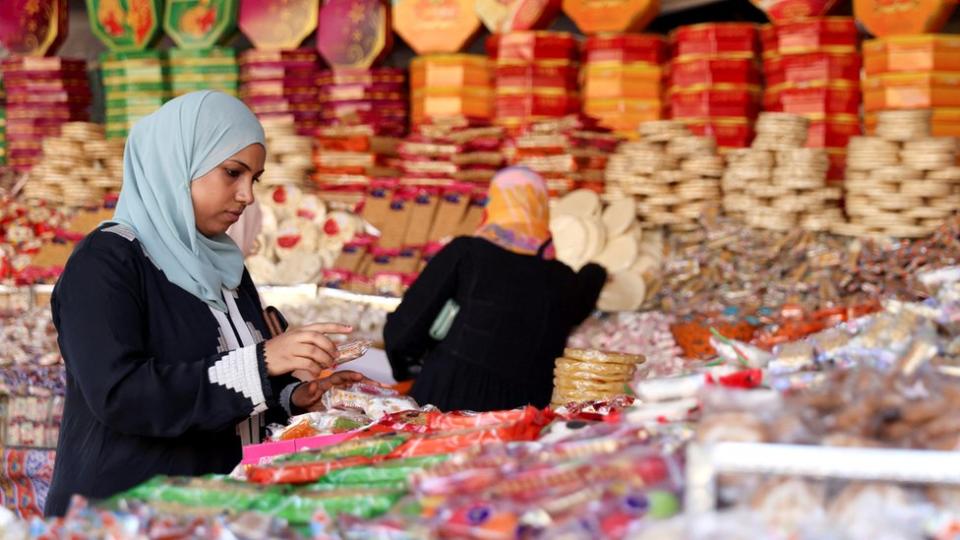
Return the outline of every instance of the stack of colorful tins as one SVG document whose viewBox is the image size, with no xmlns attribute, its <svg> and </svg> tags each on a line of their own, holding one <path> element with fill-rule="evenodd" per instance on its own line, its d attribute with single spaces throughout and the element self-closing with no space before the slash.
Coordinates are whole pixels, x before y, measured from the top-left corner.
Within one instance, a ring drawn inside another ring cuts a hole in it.
<svg viewBox="0 0 960 540">
<path fill-rule="evenodd" d="M 764 109 L 801 115 L 810 120 L 807 147 L 827 148 L 831 163 L 828 179 L 839 180 L 843 178 L 846 147 L 850 137 L 861 134 L 859 115 L 861 100 L 859 81 L 862 61 L 857 46 L 858 40 L 855 20 L 849 17 L 821 17 L 787 22 L 765 26 L 762 30 L 763 53 L 766 82 Z"/>
<path fill-rule="evenodd" d="M 542 120 L 524 128 L 523 132 L 513 139 L 507 151 L 509 161 L 513 164 L 525 166 L 541 175 L 545 180 L 552 196 L 560 196 L 579 188 L 586 188 L 601 193 L 605 190 L 604 179 L 608 156 L 614 153 L 620 141 L 619 137 L 598 127 L 596 121 L 587 117 L 572 115 L 561 119 Z"/>
<path fill-rule="evenodd" d="M 496 123 L 515 132 L 535 122 L 579 113 L 581 105 L 578 89 L 579 65 L 579 46 L 573 34 L 558 32 L 525 31 L 508 33 L 493 37 L 488 42 L 489 53 L 496 59 Z"/>
<path fill-rule="evenodd" d="M 391 136 L 401 136 L 406 132 L 407 114 L 407 97 L 404 70 L 393 68 L 372 68 L 370 69 L 338 69 L 320 72 L 318 80 L 321 109 L 321 126 L 366 126 L 371 134 Z"/>
<path fill-rule="evenodd" d="M 266 51 L 251 49 L 240 54 L 240 96 L 257 116 L 263 119 L 278 116 L 292 116 L 298 135 L 312 136 L 320 124 L 321 110 L 317 80 L 319 69 L 319 55 L 314 49 L 305 49 L 282 51 Z"/>
<path fill-rule="evenodd" d="M 671 117 L 684 122 L 695 135 L 713 136 L 721 150 L 749 146 L 753 136 L 753 126 L 761 104 L 760 68 L 757 62 L 758 34 L 756 26 L 748 23 L 716 23 L 680 27 L 672 33 L 673 57 L 670 66 L 670 82 L 668 92 Z"/>
<path fill-rule="evenodd" d="M 41 159 L 43 138 L 60 135 L 60 126 L 67 121 L 88 121 L 91 96 L 86 71 L 85 61 L 50 57 L 12 57 L 3 60 L 1 65 L 6 96 L 8 163 L 18 171 L 28 170 Z"/>
<path fill-rule="evenodd" d="M 5 165 L 7 160 L 6 124 L 6 118 L 5 91 L 2 83 L 2 79 L 0 79 L 0 166 Z"/>
<path fill-rule="evenodd" d="M 505 130 L 499 126 L 476 127 L 460 127 L 447 125 L 433 124 L 420 126 L 400 144 L 399 151 L 402 162 L 403 184 L 419 186 L 447 187 L 451 182 L 462 182 L 486 186 L 504 163 L 504 156 L 500 149 Z"/>
<path fill-rule="evenodd" d="M 166 77 L 165 55 L 160 50 L 130 52 L 107 52 L 100 55 L 101 75 L 105 93 L 105 106 L 107 130 L 105 135 L 109 138 L 125 138 L 133 124 L 141 118 L 155 111 L 171 97 L 170 87 Z"/>
<path fill-rule="evenodd" d="M 584 64 L 582 72 L 583 113 L 599 120 L 601 125 L 626 137 L 635 138 L 639 123 L 661 119 L 663 112 L 662 94 L 664 73 L 661 67 L 666 58 L 666 45 L 663 38 L 655 35 L 633 34 L 606 34 L 587 38 L 584 49 Z"/>
<path fill-rule="evenodd" d="M 490 60 L 484 56 L 464 54 L 437 54 L 417 57 L 410 63 L 411 107 L 411 123 L 414 127 L 424 124 L 438 123 L 442 124 L 457 123 L 467 125 L 488 125 L 494 114 L 493 85 L 493 72 Z"/>
<path fill-rule="evenodd" d="M 239 70 L 237 60 L 236 49 L 229 47 L 213 47 L 206 49 L 194 49 L 172 48 L 167 51 L 168 59 L 169 78 L 173 97 L 200 90 L 216 90 L 235 96 L 239 96 Z"/>
<path fill-rule="evenodd" d="M 960 36 L 930 34 L 894 36 L 865 41 L 863 47 L 865 77 L 863 81 L 865 121 L 867 132 L 873 134 L 877 124 L 876 111 L 892 109 L 932 109 L 932 135 L 937 136 L 960 136 Z"/>
</svg>

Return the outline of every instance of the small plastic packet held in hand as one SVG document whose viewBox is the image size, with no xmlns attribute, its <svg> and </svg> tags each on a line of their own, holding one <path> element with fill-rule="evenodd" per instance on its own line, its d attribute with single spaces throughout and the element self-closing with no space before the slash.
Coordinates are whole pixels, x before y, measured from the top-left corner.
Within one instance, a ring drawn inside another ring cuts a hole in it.
<svg viewBox="0 0 960 540">
<path fill-rule="evenodd" d="M 368 351 L 371 345 L 371 342 L 367 340 L 355 340 L 337 346 L 338 354 L 335 365 L 341 365 L 357 359 L 365 355 Z"/>
</svg>

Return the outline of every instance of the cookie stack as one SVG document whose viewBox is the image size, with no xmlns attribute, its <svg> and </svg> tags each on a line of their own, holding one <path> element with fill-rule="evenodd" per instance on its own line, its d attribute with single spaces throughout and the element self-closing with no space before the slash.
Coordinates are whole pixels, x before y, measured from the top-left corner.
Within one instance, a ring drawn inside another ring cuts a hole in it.
<svg viewBox="0 0 960 540">
<path fill-rule="evenodd" d="M 41 160 L 30 172 L 30 178 L 24 189 L 25 199 L 44 200 L 72 208 L 101 206 L 108 196 L 117 196 L 122 183 L 122 166 L 123 144 L 120 140 L 105 140 L 105 130 L 103 125 L 80 122 L 72 122 L 61 125 L 62 136 L 48 138 L 43 141 L 43 154 Z"/>
<path fill-rule="evenodd" d="M 799 226 L 807 230 L 822 231 L 843 220 L 839 202 L 841 190 L 826 186 L 830 162 L 827 150 L 820 148 L 803 148 L 807 141 L 809 120 L 800 115 L 765 112 L 757 119 L 757 135 L 751 148 L 733 151 L 728 156 L 728 165 L 722 180 L 724 209 L 727 214 L 739 218 L 752 227 L 771 230 L 787 231 Z"/>
<path fill-rule="evenodd" d="M 609 160 L 606 172 L 606 195 L 609 200 L 626 196 L 636 198 L 638 214 L 645 227 L 668 225 L 677 231 L 694 227 L 699 217 L 717 207 L 720 196 L 720 179 L 724 171 L 723 159 L 717 154 L 716 141 L 711 137 L 694 136 L 682 123 L 675 121 L 657 121 L 640 124 L 640 140 L 623 143 Z"/>
<path fill-rule="evenodd" d="M 556 359 L 554 373 L 554 388 L 551 403 L 552 407 L 559 407 L 572 402 L 597 401 L 607 400 L 629 392 L 628 385 L 634 375 L 637 366 L 645 361 L 643 356 L 600 351 L 566 348 L 563 357 Z"/>
<path fill-rule="evenodd" d="M 446 186 L 452 181 L 488 184 L 504 163 L 504 156 L 501 150 L 501 142 L 504 136 L 503 128 L 496 126 L 458 128 L 438 125 L 421 125 L 398 146 L 404 183 L 421 186 Z"/>
<path fill-rule="evenodd" d="M 261 119 L 267 144 L 268 154 L 263 181 L 263 185 L 268 186 L 287 185 L 304 186 L 309 185 L 310 173 L 313 167 L 312 154 L 314 140 L 310 137 L 298 135 L 293 114 L 284 116 L 272 116 Z"/>
<path fill-rule="evenodd" d="M 931 137 L 931 110 L 901 110 L 877 112 L 876 136 L 852 138 L 848 147 L 847 171 L 844 186 L 848 223 L 840 224 L 833 228 L 835 233 L 856 236 L 922 237 L 932 232 L 960 207 L 960 169 L 956 166 L 958 150 L 957 138 L 949 137 Z"/>
</svg>

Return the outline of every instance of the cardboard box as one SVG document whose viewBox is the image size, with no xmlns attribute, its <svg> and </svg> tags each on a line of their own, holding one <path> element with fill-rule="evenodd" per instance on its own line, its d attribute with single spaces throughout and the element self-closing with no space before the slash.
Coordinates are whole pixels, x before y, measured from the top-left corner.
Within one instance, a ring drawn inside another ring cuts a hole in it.
<svg viewBox="0 0 960 540">
<path fill-rule="evenodd" d="M 946 24 L 956 7 L 955 0 L 853 0 L 854 17 L 874 36 L 885 37 L 896 35 L 911 35 L 935 33 L 940 31 Z"/>
<path fill-rule="evenodd" d="M 494 116 L 494 96 L 491 89 L 481 89 L 477 91 L 471 89 L 469 93 L 445 95 L 426 95 L 419 93 L 415 93 L 411 101 L 411 119 L 416 123 L 421 123 L 433 118 L 456 117 L 465 117 L 481 119 L 488 119 Z"/>
<path fill-rule="evenodd" d="M 455 53 L 461 51 L 477 34 L 481 28 L 480 20 L 474 8 L 474 0 L 437 0 L 427 3 L 416 0 L 397 0 L 392 4 L 393 24 L 395 32 L 419 55 L 439 53 Z"/>
<path fill-rule="evenodd" d="M 584 61 L 588 63 L 610 61 L 624 63 L 640 62 L 658 65 L 664 63 L 668 56 L 668 45 L 662 36 L 651 34 L 604 34 L 588 37 L 584 43 Z"/>
<path fill-rule="evenodd" d="M 562 32 L 526 31 L 524 32 L 512 32 L 488 41 L 488 45 L 491 49 L 490 56 L 495 58 L 499 61 L 506 60 L 537 61 L 542 60 L 577 60 L 579 56 L 579 45 L 573 34 Z"/>
<path fill-rule="evenodd" d="M 671 92 L 669 96 L 671 115 L 675 118 L 734 117 L 755 118 L 760 110 L 761 92 L 759 88 L 750 86 L 724 87 L 717 86 L 704 89 L 686 89 Z"/>
<path fill-rule="evenodd" d="M 574 62 L 564 60 L 552 62 L 527 62 L 511 64 L 504 62 L 499 62 L 495 69 L 496 77 L 496 87 L 501 88 L 549 88 L 576 91 L 579 87 L 579 66 Z"/>
<path fill-rule="evenodd" d="M 6 53 L 12 56 L 37 56 L 54 55 L 67 39 L 69 15 L 68 0 L 4 0 L 0 5 L 0 40 Z"/>
<path fill-rule="evenodd" d="M 865 78 L 863 82 L 864 100 L 864 109 L 870 112 L 887 109 L 942 108 L 960 107 L 960 72 L 918 72 L 916 73 L 888 73 Z"/>
<path fill-rule="evenodd" d="M 834 4 L 836 0 L 750 0 L 754 5 L 766 13 L 770 20 L 776 22 L 786 22 L 806 18 L 819 17 L 828 12 Z"/>
<path fill-rule="evenodd" d="M 496 117 L 529 117 L 534 116 L 557 117 L 578 113 L 581 107 L 579 96 L 563 92 L 559 93 L 537 91 L 516 95 L 496 95 Z"/>
<path fill-rule="evenodd" d="M 410 222 L 406 232 L 404 244 L 408 246 L 422 246 L 427 243 L 440 202 L 439 190 L 432 190 L 420 189 L 413 197 L 412 203 L 413 207 Z M 410 272 L 414 271 L 415 266 L 403 272 Z"/>
<path fill-rule="evenodd" d="M 389 53 L 393 43 L 393 33 L 391 29 L 390 10 L 384 0 L 325 0 L 319 14 L 319 25 L 313 25 L 317 30 L 316 47 L 329 66 L 336 68 L 370 68 Z M 304 21 L 297 18 L 291 18 L 288 25 L 294 25 L 295 29 L 287 29 L 283 19 L 274 14 L 267 17 L 264 26 L 272 27 L 275 38 L 272 42 L 272 48 L 293 48 L 297 46 L 282 45 L 301 41 L 310 34 L 308 20 Z M 285 5 L 274 0 L 263 0 L 264 4 Z M 316 20 L 316 7 L 314 7 L 314 17 Z M 302 5 L 307 0 L 298 0 Z M 285 42 L 282 34 L 288 35 Z M 255 43 L 259 49 L 264 47 Z M 304 13 L 301 17 L 309 16 Z"/>
<path fill-rule="evenodd" d="M 470 198 L 470 203 L 455 233 L 458 236 L 472 236 L 480 226 L 483 219 L 486 203 L 486 194 L 474 193 Z"/>
<path fill-rule="evenodd" d="M 635 32 L 643 30 L 659 12 L 660 0 L 610 0 L 599 2 L 592 0 L 563 0 L 563 10 L 584 34 L 593 34 L 611 32 Z"/>
<path fill-rule="evenodd" d="M 673 43 L 673 53 L 675 58 L 681 58 L 689 56 L 726 55 L 749 58 L 755 55 L 758 45 L 758 27 L 751 23 L 706 23 L 680 27 L 672 32 L 671 37 Z"/>
<path fill-rule="evenodd" d="M 753 59 L 694 58 L 676 60 L 670 64 L 669 78 L 671 87 L 676 88 L 686 88 L 704 85 L 714 85 L 723 84 L 759 86 L 761 82 L 759 67 Z"/>
<path fill-rule="evenodd" d="M 818 17 L 809 19 L 789 22 L 774 25 L 777 47 L 776 51 L 780 54 L 793 54 L 813 52 L 843 52 L 856 53 L 858 43 L 858 33 L 855 20 L 851 17 Z"/>
<path fill-rule="evenodd" d="M 410 62 L 410 81 L 411 89 L 415 91 L 424 88 L 490 87 L 494 81 L 493 63 L 487 58 L 479 55 L 459 54 L 451 55 L 432 55 L 416 57 Z"/>
<path fill-rule="evenodd" d="M 476 11 L 487 30 L 494 34 L 548 28 L 555 18 L 559 15 L 562 4 L 561 0 L 476 0 Z"/>
<path fill-rule="evenodd" d="M 861 93 L 859 88 L 846 84 L 831 84 L 809 87 L 785 85 L 779 90 L 769 90 L 765 93 L 764 102 L 764 110 L 779 111 L 805 115 L 858 115 L 861 103 Z"/>
<path fill-rule="evenodd" d="M 847 147 L 850 137 L 862 134 L 859 117 L 851 115 L 839 115 L 811 119 L 806 146 L 815 148 L 832 147 Z"/>
<path fill-rule="evenodd" d="M 470 200 L 471 186 L 461 186 L 445 191 L 439 201 L 433 225 L 428 238 L 429 242 L 440 242 L 455 235 L 466 213 Z"/>
<path fill-rule="evenodd" d="M 715 118 L 713 119 L 699 119 L 685 120 L 685 123 L 692 133 L 699 136 L 712 136 L 716 139 L 718 147 L 725 148 L 739 148 L 748 147 L 754 138 L 754 130 L 748 121 L 741 119 L 733 119 Z"/>
<path fill-rule="evenodd" d="M 238 0 L 179 0 L 165 3 L 163 22 L 164 31 L 180 49 L 209 49 L 226 41 L 235 34 L 237 24 Z"/>
<path fill-rule="evenodd" d="M 387 250 L 394 249 L 398 249 L 403 246 L 407 231 L 413 211 L 413 205 L 411 200 L 401 193 L 396 193 L 391 203 L 390 208 L 382 229 L 379 244 L 380 247 Z"/>
<path fill-rule="evenodd" d="M 840 80 L 855 82 L 860 80 L 861 60 L 860 55 L 853 53 L 833 53 L 815 52 L 793 55 L 780 55 L 764 58 L 764 71 L 767 88 L 774 88 L 784 85 L 800 85 L 806 83 L 824 82 Z"/>
<path fill-rule="evenodd" d="M 891 72 L 944 71 L 942 72 L 960 71 L 960 35 L 908 35 L 906 36 L 891 36 L 886 38 L 864 41 L 863 46 L 864 68 L 866 75 L 871 76 Z"/>
<path fill-rule="evenodd" d="M 662 71 L 659 67 L 643 64 L 618 67 L 607 65 L 590 64 L 584 68 L 583 77 L 583 94 L 584 100 L 625 98 L 629 99 L 652 100 L 659 100 L 663 91 L 662 76 Z"/>
</svg>

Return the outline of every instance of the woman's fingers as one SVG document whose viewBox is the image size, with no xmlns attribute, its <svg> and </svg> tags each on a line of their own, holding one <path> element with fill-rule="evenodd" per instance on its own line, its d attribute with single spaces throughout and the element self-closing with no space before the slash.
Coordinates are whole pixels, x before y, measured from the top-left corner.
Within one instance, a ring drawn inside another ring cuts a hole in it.
<svg viewBox="0 0 960 540">
<path fill-rule="evenodd" d="M 299 372 L 301 371 L 309 373 L 310 377 L 315 379 L 321 375 L 325 368 L 310 357 L 302 356 L 296 356 L 291 361 L 291 372 Z"/>
<path fill-rule="evenodd" d="M 318 332 L 302 330 L 297 333 L 297 341 L 303 344 L 307 344 L 311 345 L 323 353 L 333 361 L 339 356 L 336 345 L 328 338 L 324 335 Z"/>
</svg>

